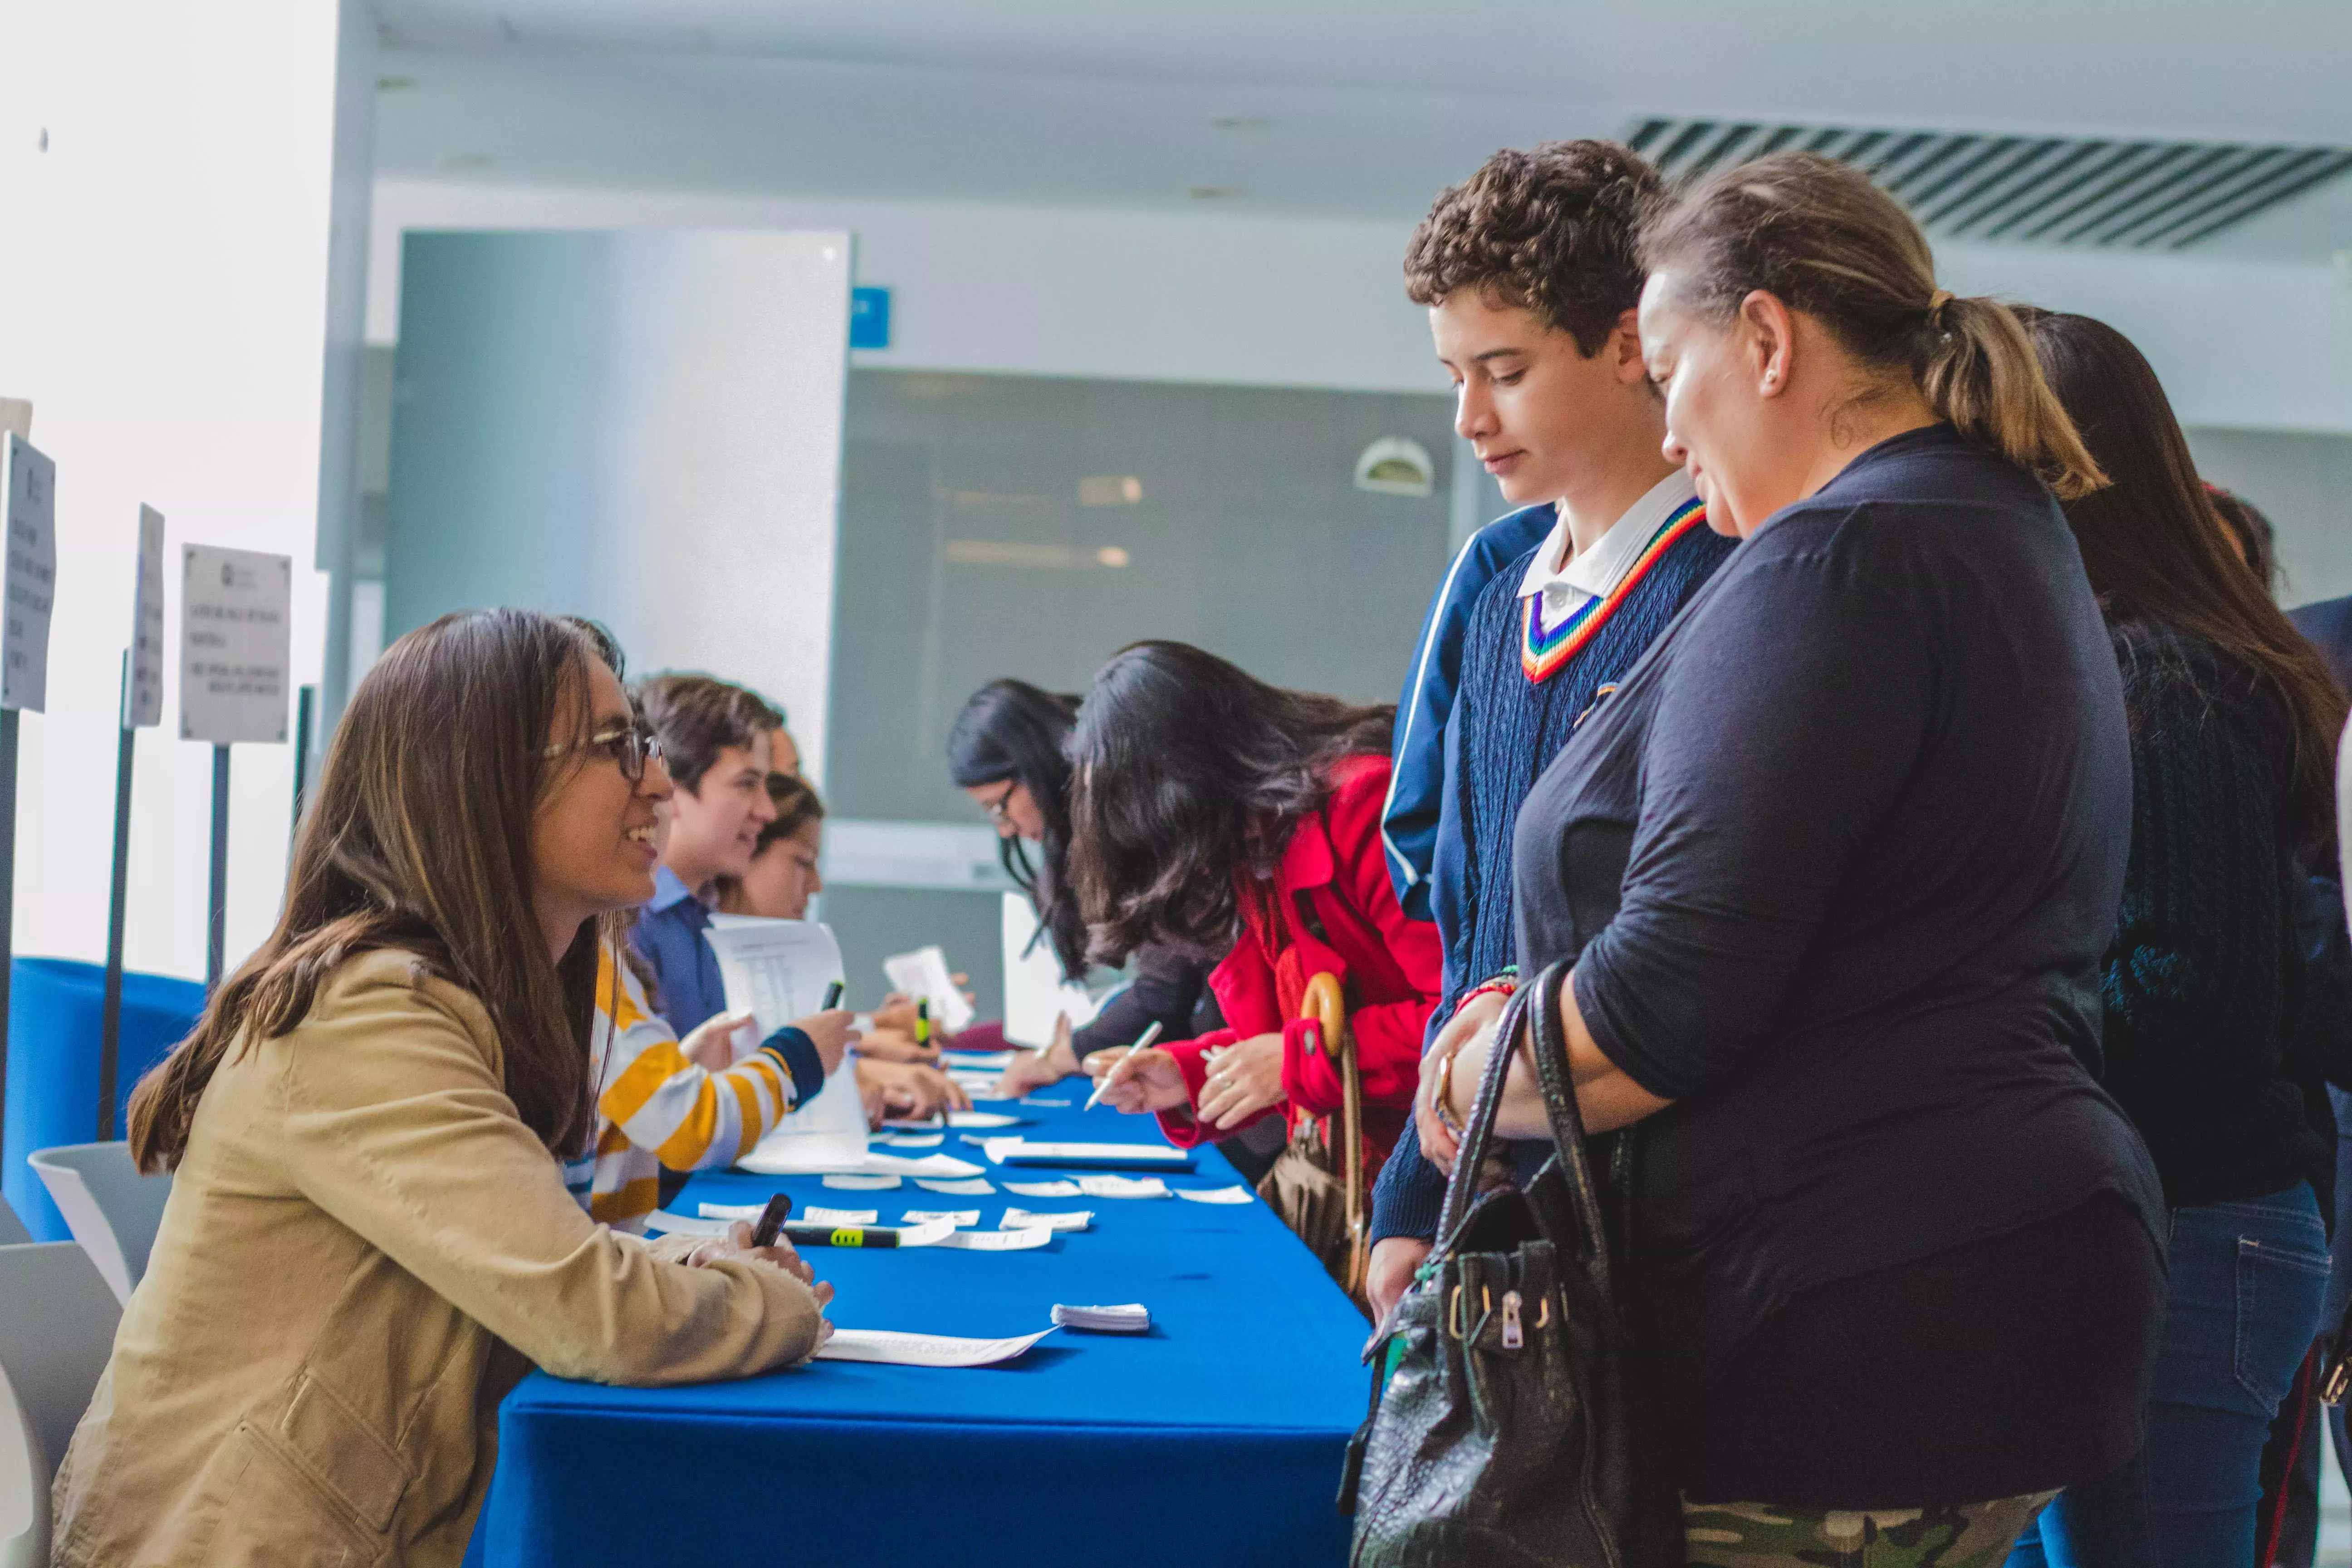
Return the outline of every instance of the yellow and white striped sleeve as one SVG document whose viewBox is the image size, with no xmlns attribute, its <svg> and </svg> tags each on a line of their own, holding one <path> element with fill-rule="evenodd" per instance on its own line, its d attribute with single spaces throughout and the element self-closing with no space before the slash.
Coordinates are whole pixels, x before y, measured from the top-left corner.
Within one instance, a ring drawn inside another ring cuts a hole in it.
<svg viewBox="0 0 2352 1568">
<path fill-rule="evenodd" d="M 605 953 L 600 961 L 597 997 L 604 1089 L 598 1103 L 603 1117 L 632 1144 L 652 1152 L 663 1166 L 680 1171 L 725 1166 L 755 1145 L 793 1105 L 791 1069 L 778 1052 L 764 1045 L 724 1071 L 712 1072 L 688 1060 L 667 1022 L 652 1011 L 634 973 Z"/>
</svg>

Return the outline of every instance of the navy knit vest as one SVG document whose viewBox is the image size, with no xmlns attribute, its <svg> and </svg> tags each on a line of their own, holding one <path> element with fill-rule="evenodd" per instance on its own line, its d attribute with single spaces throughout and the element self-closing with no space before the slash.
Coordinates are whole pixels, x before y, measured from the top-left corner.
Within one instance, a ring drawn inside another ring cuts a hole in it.
<svg viewBox="0 0 2352 1568">
<path fill-rule="evenodd" d="M 1690 529 L 1658 559 L 1585 647 L 1540 684 L 1528 681 L 1521 665 L 1522 610 L 1517 590 L 1542 544 L 1496 574 L 1477 600 L 1465 628 L 1457 702 L 1448 723 L 1458 727 L 1458 802 L 1465 856 L 1459 961 L 1454 969 L 1465 989 L 1496 974 L 1515 960 L 1511 840 L 1517 811 L 1538 776 L 1557 755 L 1604 687 L 1618 683 L 1738 542 L 1702 525 Z"/>
</svg>

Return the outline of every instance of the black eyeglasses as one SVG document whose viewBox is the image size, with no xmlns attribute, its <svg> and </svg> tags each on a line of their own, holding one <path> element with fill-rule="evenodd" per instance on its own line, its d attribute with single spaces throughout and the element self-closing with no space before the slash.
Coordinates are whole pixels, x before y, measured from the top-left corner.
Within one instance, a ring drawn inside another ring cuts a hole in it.
<svg viewBox="0 0 2352 1568">
<path fill-rule="evenodd" d="M 611 725 L 581 741 L 550 745 L 542 755 L 550 761 L 583 750 L 600 754 L 616 764 L 628 783 L 641 783 L 648 763 L 664 756 L 660 742 L 648 727 L 635 722 Z"/>
<path fill-rule="evenodd" d="M 1020 787 L 1020 782 L 1016 779 L 1007 782 L 1003 790 L 995 800 L 982 803 L 987 813 L 992 821 L 1002 825 L 1009 821 L 1008 812 L 1010 796 Z"/>
</svg>

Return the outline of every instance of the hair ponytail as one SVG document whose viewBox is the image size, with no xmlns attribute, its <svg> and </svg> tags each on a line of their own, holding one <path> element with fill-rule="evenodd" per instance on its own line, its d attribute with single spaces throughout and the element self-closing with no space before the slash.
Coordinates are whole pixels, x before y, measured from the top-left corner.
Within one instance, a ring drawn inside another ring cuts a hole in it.
<svg viewBox="0 0 2352 1568">
<path fill-rule="evenodd" d="M 2104 487 L 2107 481 L 2045 379 L 2021 325 L 2009 308 L 1995 300 L 1942 295 L 1929 311 L 1930 343 L 1918 371 L 1918 390 L 1932 407 L 1968 438 L 2041 477 L 2062 500 L 2076 500 Z"/>
<path fill-rule="evenodd" d="M 2006 306 L 1992 299 L 1957 297 L 1936 284 L 1932 251 L 1916 224 L 1896 201 L 1853 166 L 1811 153 L 1777 153 L 1712 174 L 1654 213 L 1643 232 L 1641 254 L 1648 270 L 1674 272 L 1677 302 L 1724 321 L 1733 316 L 1748 294 L 1762 289 L 1821 322 L 1849 353 L 1873 370 L 1907 379 L 1932 408 L 1968 438 L 2041 477 L 2061 499 L 2076 499 L 2104 486 L 2105 479 L 2045 382 L 2022 329 Z"/>
</svg>

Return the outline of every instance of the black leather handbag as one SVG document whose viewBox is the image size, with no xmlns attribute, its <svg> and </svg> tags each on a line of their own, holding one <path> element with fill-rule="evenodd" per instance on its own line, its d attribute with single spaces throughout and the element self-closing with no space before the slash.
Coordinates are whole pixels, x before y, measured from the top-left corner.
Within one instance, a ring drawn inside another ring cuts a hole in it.
<svg viewBox="0 0 2352 1568">
<path fill-rule="evenodd" d="M 1684 1560 L 1679 1503 L 1670 1477 L 1650 1458 L 1645 1413 L 1636 1408 L 1637 1361 L 1570 1076 L 1558 1005 L 1569 965 L 1557 963 L 1510 999 L 1496 1038 L 1513 1043 L 1530 1028 L 1555 1150 L 1527 1187 L 1476 1192 L 1512 1049 L 1492 1053 L 1446 1193 L 1433 1262 L 1437 1266 L 1398 1302 L 1366 1349 L 1375 1367 L 1371 1412 L 1350 1447 L 1339 1508 L 1357 1516 L 1350 1564 L 1358 1568 L 1676 1568 Z"/>
</svg>

